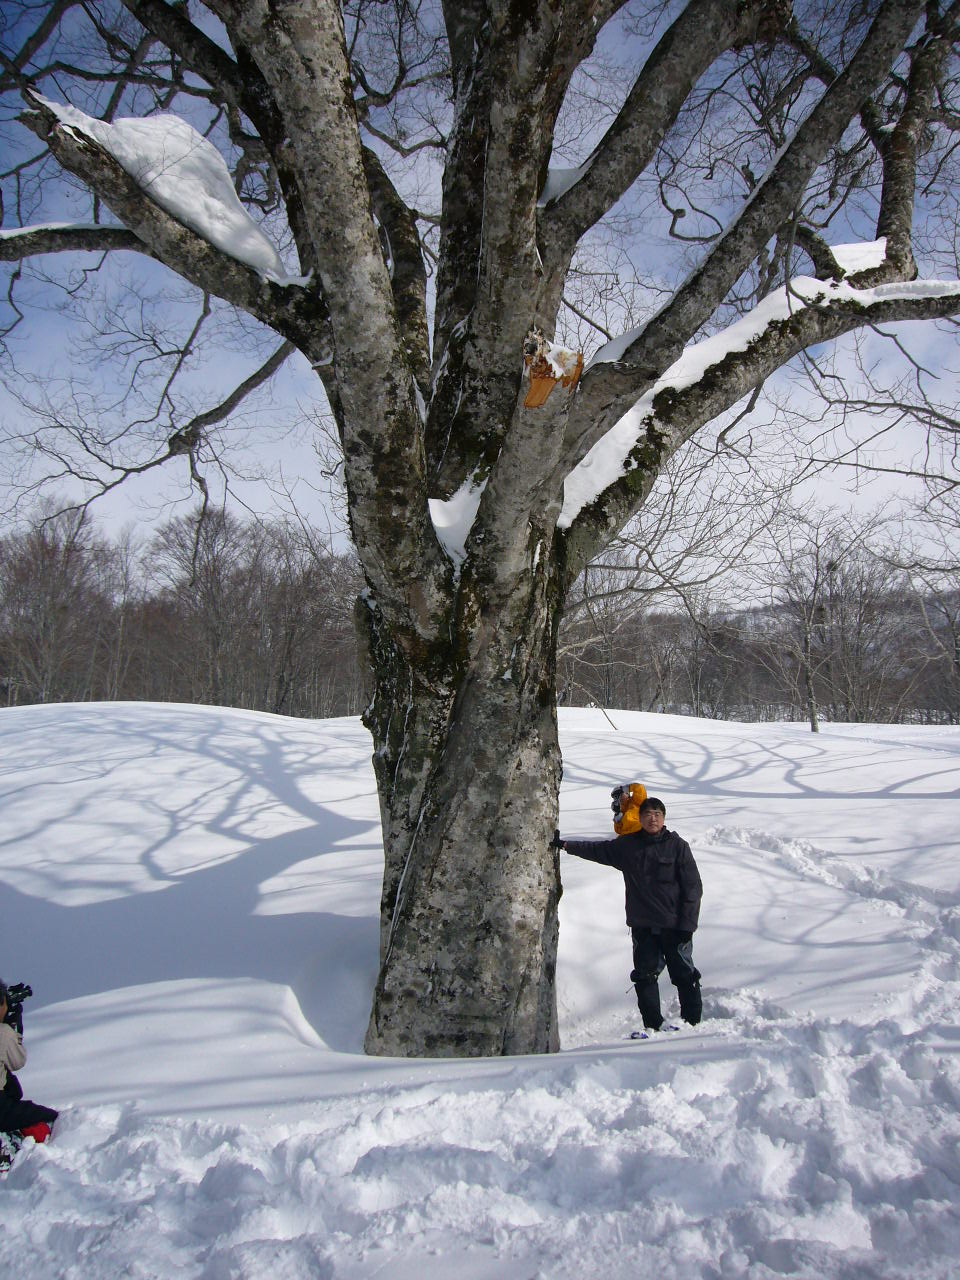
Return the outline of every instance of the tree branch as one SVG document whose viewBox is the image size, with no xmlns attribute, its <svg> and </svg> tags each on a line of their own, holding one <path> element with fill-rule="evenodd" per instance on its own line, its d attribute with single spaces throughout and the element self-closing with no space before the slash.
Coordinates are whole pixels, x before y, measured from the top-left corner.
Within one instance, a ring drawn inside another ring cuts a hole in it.
<svg viewBox="0 0 960 1280">
<path fill-rule="evenodd" d="M 85 133 L 63 124 L 42 99 L 28 93 L 36 109 L 19 117 L 23 123 L 45 141 L 62 167 L 81 178 L 133 233 L 143 249 L 202 290 L 232 303 L 293 341 L 314 364 L 324 361 L 330 348 L 323 331 L 321 300 L 296 284 L 281 286 L 260 276 L 255 270 L 222 252 L 156 204 L 109 153 Z"/>
<path fill-rule="evenodd" d="M 189 20 L 186 7 L 168 3 L 164 0 L 122 0 L 123 4 L 144 28 L 180 57 L 197 74 L 218 90 L 223 99 L 231 105 L 246 111 L 252 91 L 237 64 L 225 51 Z"/>
<path fill-rule="evenodd" d="M 23 71 L 34 56 L 50 38 L 64 16 L 70 9 L 78 6 L 81 0 L 56 0 L 48 8 L 40 24 L 24 43 L 16 55 L 1 54 L 4 65 L 8 68 L 11 81 L 22 88 L 28 81 Z M 6 91 L 11 85 L 5 82 L 7 78 L 4 76 L 0 78 L 0 92 Z"/>
<path fill-rule="evenodd" d="M 288 221 L 298 249 L 303 274 L 312 270 L 314 263 L 310 238 L 305 225 L 301 194 L 298 189 L 279 110 L 263 77 L 242 46 L 238 46 L 236 62 L 188 19 L 185 7 L 171 5 L 162 0 L 122 0 L 127 8 L 140 23 L 179 56 L 192 71 L 208 83 L 217 97 L 236 111 L 243 111 L 255 125 L 275 167 L 284 196 Z"/>
<path fill-rule="evenodd" d="M 595 365 L 584 374 L 573 430 L 587 445 L 604 433 L 654 381 L 662 369 L 676 360 L 684 346 L 716 309 L 768 239 L 791 217 L 809 178 L 831 146 L 840 139 L 851 118 L 882 79 L 902 47 L 923 8 L 923 0 L 884 0 L 871 28 L 848 65 L 822 97 L 750 197 L 744 209 L 669 302 L 635 337 L 616 364 Z"/>
<path fill-rule="evenodd" d="M 191 481 L 203 495 L 205 506 L 209 499 L 208 489 L 199 468 L 201 460 L 198 456 L 207 428 L 227 419 L 250 395 L 270 380 L 296 349 L 292 343 L 286 341 L 256 370 L 245 379 L 218 404 L 195 415 L 167 438 L 164 452 L 146 462 L 123 464 L 112 459 L 108 442 L 102 442 L 99 449 L 83 428 L 66 428 L 67 434 L 73 437 L 94 465 L 113 475 L 108 479 L 94 471 L 80 470 L 77 464 L 62 451 L 47 444 L 35 436 L 33 443 L 34 450 L 56 461 L 62 469 L 59 479 L 80 478 L 94 491 L 83 501 L 64 507 L 63 511 L 87 512 L 102 498 L 128 481 L 164 465 L 174 458 L 187 456 Z M 55 428 L 62 429 L 62 424 L 56 423 Z"/>
<path fill-rule="evenodd" d="M 150 255 L 150 250 L 133 232 L 124 227 L 71 224 L 52 224 L 0 230 L 0 261 L 16 261 L 30 256 L 71 251 L 103 251 L 123 250 L 134 251 Z"/>
<path fill-rule="evenodd" d="M 825 239 L 804 223 L 799 223 L 792 230 L 794 242 L 807 254 L 813 264 L 817 277 L 824 280 L 841 278 L 843 272 L 833 253 L 832 248 Z"/>
<path fill-rule="evenodd" d="M 398 322 L 404 337 L 405 348 L 419 386 L 424 395 L 428 393 L 430 372 L 429 355 L 429 331 L 426 305 L 427 279 L 416 215 L 401 199 L 376 154 L 369 148 L 363 148 L 364 167 L 374 210 L 387 241 L 385 251 L 388 259 Z"/>
<path fill-rule="evenodd" d="M 580 179 L 556 199 L 548 196 L 540 218 L 540 239 L 546 274 L 565 273 L 573 250 L 585 231 L 603 216 L 646 169 L 697 81 L 716 59 L 732 47 L 756 39 L 761 29 L 770 36 L 787 10 L 775 0 L 753 0 L 746 4 L 731 0 L 694 0 L 683 10 L 652 51 L 619 114 L 584 165 Z"/>
<path fill-rule="evenodd" d="M 839 76 L 839 71 L 801 30 L 794 17 L 786 27 L 787 40 L 807 61 L 812 72 L 825 86 L 831 85 Z M 882 150 L 884 139 L 883 117 L 876 103 L 869 97 L 860 108 L 860 120 L 865 132 L 878 151 Z"/>
<path fill-rule="evenodd" d="M 481 0 L 442 0 L 443 13 L 450 55 L 455 98 L 460 98 L 463 85 L 471 74 L 475 44 L 485 13 L 485 6 Z"/>
<path fill-rule="evenodd" d="M 593 5 L 587 0 L 563 7 L 541 5 L 529 22 L 521 22 L 505 3 L 494 5 L 491 19 L 465 35 L 459 26 L 453 40 L 475 41 L 471 74 L 460 82 L 445 178 L 434 340 L 434 390 L 428 416 L 427 455 L 433 495 L 449 497 L 468 477 L 494 465 L 516 408 L 522 343 L 536 316 L 537 299 L 530 285 L 542 273 L 536 231 L 536 199 L 551 118 L 543 83 L 549 79 L 557 43 L 567 41 L 566 29 L 589 18 Z"/>
<path fill-rule="evenodd" d="M 200 434 L 209 427 L 227 419 L 241 403 L 260 387 L 270 380 L 297 348 L 290 341 L 284 343 L 269 357 L 267 361 L 245 379 L 219 404 L 194 416 L 182 430 L 190 435 Z"/>
<path fill-rule="evenodd" d="M 917 271 L 913 255 L 912 238 L 917 164 L 923 133 L 935 101 L 937 89 L 951 44 L 957 33 L 957 16 L 960 6 L 955 0 L 941 21 L 939 34 L 927 33 L 927 37 L 912 54 L 904 106 L 897 124 L 885 140 L 882 152 L 883 176 L 877 234 L 887 238 L 886 257 L 902 278 L 911 278 Z M 865 276 L 864 283 L 874 283 L 873 278 Z"/>
<path fill-rule="evenodd" d="M 647 395 L 637 410 L 637 420 L 627 433 L 635 443 L 624 449 L 618 478 L 573 517 L 567 536 L 568 581 L 573 582 L 583 567 L 601 551 L 641 506 L 663 464 L 704 424 L 718 417 L 788 361 L 810 346 L 834 339 L 863 325 L 960 315 L 960 283 L 932 282 L 925 290 L 918 285 L 884 286 L 871 290 L 855 290 L 842 283 L 816 292 L 816 282 L 806 281 L 805 299 L 797 298 L 793 313 L 765 325 L 760 333 L 745 343 L 731 343 L 716 362 L 709 363 L 690 386 L 679 368 L 672 383 L 669 369 L 662 379 L 662 389 Z"/>
<path fill-rule="evenodd" d="M 398 324 L 392 286 L 373 217 L 358 123 L 352 95 L 341 11 L 335 0 L 292 0 L 280 7 L 263 1 L 209 0 L 231 34 L 256 63 L 282 117 L 334 337 L 334 374 L 342 411 L 339 415 L 354 533 L 364 570 L 392 624 L 411 646 L 433 642 L 445 625 L 450 567 L 441 552 L 428 512 L 423 450 L 423 429 L 412 362 L 404 349 L 404 334 Z"/>
</svg>

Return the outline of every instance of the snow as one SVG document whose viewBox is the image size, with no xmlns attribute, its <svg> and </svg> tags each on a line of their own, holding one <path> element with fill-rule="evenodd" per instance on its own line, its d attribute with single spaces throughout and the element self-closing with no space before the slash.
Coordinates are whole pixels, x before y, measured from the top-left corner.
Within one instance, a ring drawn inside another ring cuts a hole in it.
<svg viewBox="0 0 960 1280">
<path fill-rule="evenodd" d="M 592 155 L 582 165 L 571 168 L 556 167 L 550 169 L 538 200 L 538 206 L 542 208 L 564 195 L 582 179 L 591 169 L 596 155 Z"/>
<path fill-rule="evenodd" d="M 549 366 L 552 376 L 557 379 L 568 378 L 576 373 L 578 362 L 581 358 L 580 353 L 565 348 L 548 340 L 541 338 L 538 344 L 537 355 Z M 532 372 L 528 367 L 528 372 Z"/>
<path fill-rule="evenodd" d="M 953 280 L 919 280 L 881 285 L 867 289 L 855 288 L 846 282 L 822 281 L 812 277 L 794 277 L 788 286 L 772 291 L 751 312 L 718 333 L 690 345 L 622 418 L 594 444 L 565 480 L 563 504 L 557 527 L 568 528 L 581 512 L 629 469 L 628 456 L 654 418 L 654 399 L 665 390 L 681 391 L 699 382 L 707 370 L 735 352 L 746 351 L 772 325 L 809 306 L 827 306 L 838 301 L 868 306 L 881 302 L 920 297 L 960 296 L 960 282 Z M 622 360 L 629 347 L 642 335 L 643 327 L 638 327 L 605 344 L 594 355 L 586 368 Z M 873 264 L 869 255 L 882 241 L 872 245 L 836 246 L 834 250 L 852 264 L 847 270 L 862 270 Z"/>
<path fill-rule="evenodd" d="M 466 542 L 472 529 L 486 484 L 486 480 L 476 483 L 472 478 L 467 480 L 449 500 L 428 499 L 428 507 L 435 532 L 447 555 L 458 569 L 464 559 Z"/>
<path fill-rule="evenodd" d="M 288 275 L 278 251 L 246 211 L 236 193 L 226 164 L 218 149 L 183 119 L 166 113 L 144 118 L 124 118 L 109 122 L 98 120 L 71 106 L 55 103 L 33 92 L 32 96 L 55 114 L 65 126 L 92 139 L 107 151 L 159 206 L 217 248 L 276 283 L 303 283 L 303 278 Z"/>
<path fill-rule="evenodd" d="M 564 856 L 558 980 L 563 1052 L 553 1056 L 482 1061 L 368 1059 L 360 1051 L 376 964 L 380 835 L 368 737 L 357 720 L 303 721 L 214 708 L 126 703 L 31 707 L 0 711 L 1 878 L 6 892 L 0 975 L 35 987 L 25 1009 L 27 1095 L 63 1109 L 50 1144 L 25 1147 L 1 1188 L 0 1273 L 8 1280 L 169 1280 L 316 1280 L 535 1280 L 652 1276 L 668 1280 L 889 1280 L 954 1278 L 960 1243 L 960 867 L 956 855 L 960 729 L 863 726 L 742 725 L 612 711 L 561 711 L 565 770 L 560 823 L 565 835 L 609 834 L 609 789 L 617 780 L 641 780 L 667 803 L 668 822 L 692 842 L 707 888 L 694 954 L 704 976 L 705 1022 L 640 1044 L 623 1038 L 635 1024 L 619 874 Z M 663 978 L 664 1006 L 675 1014 L 675 995 Z"/>
<path fill-rule="evenodd" d="M 79 231 L 101 231 L 105 229 L 103 224 L 70 222 L 62 221 L 50 221 L 46 222 L 11 228 L 0 228 L 0 240 L 11 240 L 21 236 L 39 232 L 68 230 Z"/>
<path fill-rule="evenodd" d="M 831 246 L 831 251 L 837 263 L 848 275 L 881 266 L 886 257 L 886 236 L 871 242 L 859 242 Z"/>
</svg>

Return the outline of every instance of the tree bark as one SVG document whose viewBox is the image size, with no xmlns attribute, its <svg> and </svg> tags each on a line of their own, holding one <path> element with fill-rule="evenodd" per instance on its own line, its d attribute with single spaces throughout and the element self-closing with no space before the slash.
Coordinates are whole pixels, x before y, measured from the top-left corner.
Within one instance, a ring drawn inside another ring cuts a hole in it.
<svg viewBox="0 0 960 1280">
<path fill-rule="evenodd" d="M 365 718 L 374 738 L 386 857 L 381 913 L 381 965 L 366 1042 L 367 1052 L 380 1054 L 476 1056 L 554 1051 L 559 1047 L 555 986 L 560 880 L 558 859 L 549 842 L 556 825 L 561 763 L 557 732 L 555 671 L 557 630 L 562 605 L 557 576 L 549 577 L 544 556 L 541 572 L 532 574 L 525 593 L 499 610 L 464 611 L 462 640 L 428 671 L 413 669 L 385 634 L 375 613 L 368 610 L 364 628 L 376 678 L 376 693 Z"/>
</svg>

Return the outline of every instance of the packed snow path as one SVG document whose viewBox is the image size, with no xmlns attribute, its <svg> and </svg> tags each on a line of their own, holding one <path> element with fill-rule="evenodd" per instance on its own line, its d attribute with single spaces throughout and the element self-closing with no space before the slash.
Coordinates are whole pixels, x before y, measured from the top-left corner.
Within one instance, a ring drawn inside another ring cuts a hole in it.
<svg viewBox="0 0 960 1280">
<path fill-rule="evenodd" d="M 28 1094 L 64 1109 L 51 1145 L 26 1148 L 1 1185 L 0 1272 L 11 1280 L 223 1277 L 555 1280 L 592 1275 L 717 1280 L 724 1277 L 954 1280 L 960 1249 L 960 871 L 955 848 L 960 776 L 960 731 L 853 727 L 811 735 L 798 725 L 743 726 L 620 713 L 566 712 L 561 720 L 565 767 L 561 822 L 565 834 L 606 834 L 610 785 L 639 778 L 668 803 L 668 822 L 692 841 L 707 889 L 695 956 L 704 973 L 705 1023 L 636 1044 L 619 875 L 565 858 L 559 979 L 564 1053 L 548 1058 L 475 1062 L 370 1060 L 359 1054 L 375 960 L 379 849 L 368 740 L 356 721 L 304 722 L 215 709 L 126 705 L 10 709 L 0 714 L 0 791 L 5 819 L 0 865 L 8 910 L 0 948 L 0 975 L 36 988 L 25 1009 Z"/>
</svg>

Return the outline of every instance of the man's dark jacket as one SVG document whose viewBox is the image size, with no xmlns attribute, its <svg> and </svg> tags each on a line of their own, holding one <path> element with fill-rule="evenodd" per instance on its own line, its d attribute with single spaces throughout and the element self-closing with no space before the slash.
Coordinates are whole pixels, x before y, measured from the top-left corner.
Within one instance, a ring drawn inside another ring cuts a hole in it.
<svg viewBox="0 0 960 1280">
<path fill-rule="evenodd" d="M 642 831 L 603 841 L 564 840 L 564 846 L 570 854 L 619 869 L 624 877 L 626 892 L 626 917 L 628 926 L 676 929 L 692 933 L 697 928 L 702 892 L 702 882 L 690 846 L 675 832 L 664 828 L 655 836 Z"/>
</svg>

